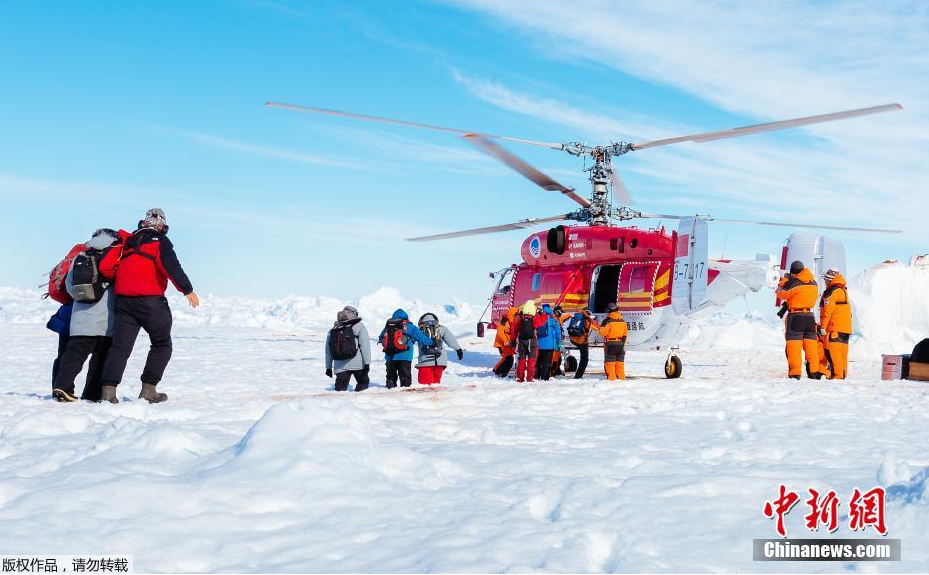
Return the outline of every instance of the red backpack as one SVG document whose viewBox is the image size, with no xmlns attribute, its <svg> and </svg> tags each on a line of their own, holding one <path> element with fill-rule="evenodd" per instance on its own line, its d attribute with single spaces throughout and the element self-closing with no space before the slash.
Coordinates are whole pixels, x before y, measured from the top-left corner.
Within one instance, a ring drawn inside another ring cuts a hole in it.
<svg viewBox="0 0 929 575">
<path fill-rule="evenodd" d="M 408 339 L 404 327 L 407 322 L 406 320 L 398 320 L 392 319 L 387 322 L 381 342 L 384 352 L 389 355 L 395 355 L 403 352 L 409 350 Z"/>
<path fill-rule="evenodd" d="M 72 300 L 71 295 L 67 292 L 65 284 L 66 278 L 74 258 L 86 249 L 84 242 L 73 246 L 64 259 L 61 260 L 49 273 L 49 280 L 47 292 L 43 297 L 49 297 L 55 301 L 62 304 L 69 304 Z"/>
</svg>

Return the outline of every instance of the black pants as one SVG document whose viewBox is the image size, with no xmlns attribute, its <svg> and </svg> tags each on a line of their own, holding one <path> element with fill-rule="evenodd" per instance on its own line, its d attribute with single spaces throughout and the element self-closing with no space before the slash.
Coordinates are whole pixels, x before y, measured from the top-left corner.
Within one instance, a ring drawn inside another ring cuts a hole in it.
<svg viewBox="0 0 929 575">
<path fill-rule="evenodd" d="M 578 379 L 582 378 L 585 373 L 589 359 L 589 348 L 588 344 L 575 344 L 578 350 L 580 357 L 574 378 Z"/>
<path fill-rule="evenodd" d="M 93 401 L 99 401 L 102 393 L 102 374 L 112 340 L 108 337 L 98 336 L 74 336 L 69 338 L 65 352 L 60 359 L 60 365 L 53 388 L 63 390 L 73 395 L 75 391 L 75 379 L 82 369 L 86 360 L 90 357 L 85 384 L 80 398 Z"/>
<path fill-rule="evenodd" d="M 624 352 L 625 343 L 621 341 L 606 341 L 604 349 L 604 359 L 605 363 L 618 362 L 624 362 L 625 350 Z"/>
<path fill-rule="evenodd" d="M 410 387 L 412 382 L 411 367 L 412 369 L 412 362 L 408 360 L 388 360 L 386 363 L 386 388 L 396 388 L 398 379 L 402 387 Z"/>
<path fill-rule="evenodd" d="M 52 370 L 52 389 L 55 390 L 55 381 L 59 371 L 61 359 L 65 352 L 70 338 L 68 334 L 58 334 L 58 347 L 57 356 L 53 363 Z"/>
<path fill-rule="evenodd" d="M 350 371 L 344 371 L 336 374 L 335 381 L 335 391 L 346 391 L 351 378 L 353 375 L 356 381 L 355 391 L 362 391 L 368 388 L 370 381 L 367 370 L 352 370 Z"/>
<path fill-rule="evenodd" d="M 139 331 L 143 329 L 148 333 L 151 345 L 141 377 L 141 382 L 155 385 L 160 382 L 172 354 L 171 330 L 172 326 L 172 315 L 166 298 L 161 296 L 149 296 L 135 297 L 117 296 L 116 302 L 112 345 L 103 372 L 103 384 L 115 386 L 120 383 Z"/>
<path fill-rule="evenodd" d="M 787 316 L 786 327 L 786 340 L 817 340 L 816 321 L 815 316 L 809 312 L 792 312 Z"/>
<path fill-rule="evenodd" d="M 544 380 L 549 380 L 551 376 L 553 355 L 555 350 L 547 349 L 539 349 L 536 367 L 536 371 L 539 379 Z"/>
<path fill-rule="evenodd" d="M 512 368 L 514 364 L 515 355 L 508 355 L 501 358 L 498 364 L 494 370 L 494 373 L 499 377 L 503 378 L 507 377 Z"/>
</svg>

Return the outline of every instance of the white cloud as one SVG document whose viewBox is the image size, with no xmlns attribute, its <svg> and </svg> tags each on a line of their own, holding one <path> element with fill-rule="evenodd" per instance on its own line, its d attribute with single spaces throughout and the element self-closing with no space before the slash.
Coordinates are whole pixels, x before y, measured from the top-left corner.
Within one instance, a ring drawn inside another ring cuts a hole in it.
<svg viewBox="0 0 929 575">
<path fill-rule="evenodd" d="M 705 198 L 717 216 L 734 214 L 825 223 L 905 228 L 904 242 L 915 242 L 914 251 L 925 247 L 929 234 L 921 219 L 929 210 L 929 108 L 929 6 L 915 2 L 771 3 L 703 2 L 697 10 L 691 2 L 585 2 L 583 6 L 552 1 L 533 2 L 531 10 L 516 0 L 458 0 L 453 3 L 487 13 L 507 27 L 521 31 L 530 43 L 563 62 L 565 56 L 581 58 L 691 94 L 728 111 L 749 117 L 745 124 L 899 101 L 906 105 L 906 111 L 807 128 L 813 138 L 759 136 L 702 144 L 686 144 L 639 152 L 620 160 L 621 169 L 650 183 L 649 190 L 633 189 L 633 195 L 645 204 L 670 210 L 676 196 Z M 459 73 L 456 78 L 475 95 L 503 109 L 571 127 L 583 138 L 643 140 L 730 126 L 672 126 L 660 119 L 621 110 L 590 109 L 589 97 L 565 96 L 578 104 L 555 100 Z"/>
</svg>

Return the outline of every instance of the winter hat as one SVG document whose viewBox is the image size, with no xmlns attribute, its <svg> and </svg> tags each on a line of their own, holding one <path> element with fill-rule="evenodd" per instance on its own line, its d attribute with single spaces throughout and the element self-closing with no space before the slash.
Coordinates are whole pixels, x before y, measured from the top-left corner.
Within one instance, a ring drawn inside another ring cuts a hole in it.
<svg viewBox="0 0 929 575">
<path fill-rule="evenodd" d="M 355 307 L 346 305 L 340 313 L 346 313 L 349 319 L 354 319 L 359 317 L 358 311 Z"/>
<path fill-rule="evenodd" d="M 161 231 L 165 229 L 167 225 L 165 212 L 159 208 L 151 208 L 146 213 L 144 218 L 140 223 L 140 227 L 151 228 Z"/>
<path fill-rule="evenodd" d="M 353 319 L 350 314 L 350 313 L 345 310 L 342 310 L 337 313 L 337 323 L 343 323 L 349 321 Z"/>
<path fill-rule="evenodd" d="M 796 260 L 791 264 L 790 269 L 790 274 L 796 274 L 802 272 L 805 267 L 802 261 Z"/>
<path fill-rule="evenodd" d="M 832 282 L 836 276 L 840 274 L 840 271 L 834 268 L 831 268 L 823 274 L 823 278 L 825 282 Z"/>
<path fill-rule="evenodd" d="M 535 315 L 537 311 L 534 301 L 530 299 L 524 303 L 522 309 L 522 313 L 526 315 Z"/>
<path fill-rule="evenodd" d="M 91 238 L 96 238 L 99 236 L 105 235 L 110 237 L 114 240 L 118 239 L 118 233 L 114 230 L 110 228 L 101 228 L 94 231 Z"/>
</svg>

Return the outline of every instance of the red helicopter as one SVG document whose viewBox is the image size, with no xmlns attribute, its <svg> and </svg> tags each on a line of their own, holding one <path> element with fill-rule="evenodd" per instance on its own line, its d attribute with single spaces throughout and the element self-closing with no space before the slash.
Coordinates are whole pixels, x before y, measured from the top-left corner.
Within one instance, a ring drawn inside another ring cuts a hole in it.
<svg viewBox="0 0 929 575">
<path fill-rule="evenodd" d="M 527 228 L 554 222 L 575 222 L 579 225 L 559 225 L 525 238 L 521 248 L 522 262 L 489 274 L 497 281 L 489 302 L 491 330 L 508 310 L 529 300 L 560 305 L 568 312 L 589 306 L 594 315 L 602 318 L 609 303 L 617 303 L 630 328 L 627 350 L 668 350 L 664 373 L 669 379 L 681 376 L 682 362 L 674 352 L 694 322 L 724 307 L 726 303 L 747 293 L 775 287 L 784 270 L 788 251 L 796 259 L 817 263 L 817 270 L 825 262 L 845 272 L 844 246 L 834 239 L 794 233 L 779 262 L 772 255 L 759 255 L 753 260 L 708 259 L 708 221 L 866 232 L 900 233 L 899 230 L 724 219 L 703 215 L 686 216 L 640 212 L 629 207 L 634 203 L 611 161 L 630 152 L 684 142 L 700 143 L 902 109 L 898 103 L 651 141 L 590 146 L 579 142 L 549 143 L 354 113 L 268 101 L 265 106 L 454 133 L 548 191 L 559 192 L 579 206 L 574 211 L 549 217 L 531 218 L 507 224 L 408 239 L 417 243 Z M 494 140 L 544 147 L 593 160 L 588 169 L 591 194 L 587 199 L 497 144 Z M 669 232 L 663 225 L 647 229 L 631 226 L 615 226 L 613 222 L 637 219 L 680 220 L 678 228 Z M 568 352 L 565 356 L 566 370 L 572 372 L 577 362 Z M 602 343 L 594 331 L 590 343 L 593 347 Z M 483 336 L 485 323 L 478 322 L 478 335 Z"/>
</svg>

